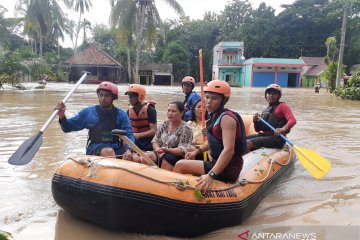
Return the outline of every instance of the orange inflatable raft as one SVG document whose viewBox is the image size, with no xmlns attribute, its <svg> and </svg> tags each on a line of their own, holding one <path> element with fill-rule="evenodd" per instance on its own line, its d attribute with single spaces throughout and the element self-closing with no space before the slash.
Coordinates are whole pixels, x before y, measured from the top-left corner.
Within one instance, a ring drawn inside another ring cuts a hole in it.
<svg viewBox="0 0 360 240">
<path fill-rule="evenodd" d="M 291 147 L 285 145 L 285 149 L 272 149 L 262 148 L 244 155 L 244 166 L 237 182 L 229 183 L 215 181 L 212 191 L 203 194 L 194 189 L 198 177 L 170 172 L 159 168 L 122 160 L 88 155 L 71 157 L 57 169 L 52 181 L 52 190 L 53 196 L 58 205 L 74 216 L 92 223 L 112 229 L 120 231 L 151 234 L 160 234 L 184 237 L 191 237 L 201 235 L 224 227 L 241 224 L 252 212 L 260 202 L 276 185 L 280 180 L 288 175 L 293 169 L 296 156 Z M 253 133 L 250 117 L 243 116 L 246 127 L 247 133 Z"/>
</svg>

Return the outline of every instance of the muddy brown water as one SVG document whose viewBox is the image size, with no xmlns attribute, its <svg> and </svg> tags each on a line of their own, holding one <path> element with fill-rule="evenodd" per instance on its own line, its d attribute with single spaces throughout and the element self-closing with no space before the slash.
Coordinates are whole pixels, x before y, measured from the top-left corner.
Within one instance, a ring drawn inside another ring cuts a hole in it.
<svg viewBox="0 0 360 240">
<path fill-rule="evenodd" d="M 332 163 L 332 168 L 327 176 L 321 180 L 314 180 L 298 161 L 291 176 L 280 183 L 260 204 L 250 217 L 242 225 L 221 229 L 198 238 L 201 239 L 239 239 L 238 235 L 250 229 L 256 228 L 264 232 L 279 232 L 298 227 L 329 227 L 341 233 L 347 225 L 359 229 L 360 223 L 360 148 L 359 144 L 360 128 L 360 102 L 342 100 L 328 93 L 323 89 L 317 94 L 311 89 L 284 89 L 283 100 L 291 106 L 298 122 L 288 137 L 299 146 L 313 149 Z M 23 142 L 37 133 L 51 114 L 56 103 L 64 97 L 73 85 L 65 83 L 59 84 L 49 83 L 44 90 L 34 89 L 19 91 L 8 87 L 0 91 L 0 225 L 0 229 L 13 233 L 15 239 L 52 239 L 65 240 L 72 239 L 86 240 L 99 239 L 175 239 L 167 236 L 152 236 L 114 232 L 73 218 L 56 205 L 51 195 L 51 179 L 56 168 L 69 155 L 84 153 L 87 135 L 86 131 L 66 134 L 61 131 L 56 118 L 45 131 L 42 146 L 30 163 L 24 166 L 12 166 L 6 162 L 12 154 Z M 233 88 L 231 99 L 227 106 L 243 114 L 252 114 L 263 109 L 266 105 L 263 88 Z M 171 101 L 184 99 L 179 87 L 156 87 L 152 86 L 147 88 L 149 99 L 157 100 L 158 120 L 164 120 L 167 104 Z M 98 103 L 95 92 L 96 85 L 82 84 L 68 101 L 66 114 L 70 116 L 87 106 Z M 121 96 L 115 105 L 126 110 L 128 106 L 127 97 L 123 95 L 127 86 L 119 86 Z M 330 239 L 325 233 L 315 239 Z"/>
</svg>

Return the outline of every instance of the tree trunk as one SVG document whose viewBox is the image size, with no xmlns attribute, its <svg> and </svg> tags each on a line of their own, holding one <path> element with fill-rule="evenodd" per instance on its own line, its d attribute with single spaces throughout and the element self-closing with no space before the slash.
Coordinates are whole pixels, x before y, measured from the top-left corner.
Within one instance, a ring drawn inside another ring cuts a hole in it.
<svg viewBox="0 0 360 240">
<path fill-rule="evenodd" d="M 58 56 L 60 59 L 60 52 L 59 41 L 57 38 L 57 46 Z"/>
<path fill-rule="evenodd" d="M 80 30 L 81 15 L 81 11 L 80 13 L 78 23 L 76 31 L 76 37 L 75 41 L 74 54 L 78 53 L 77 52 L 77 46 L 78 38 Z"/>
<path fill-rule="evenodd" d="M 130 50 L 130 46 L 128 43 L 127 48 L 127 55 L 128 71 L 128 77 L 129 83 L 133 83 L 134 82 L 132 78 L 131 65 L 131 55 Z"/>
<path fill-rule="evenodd" d="M 35 54 L 37 55 L 38 54 L 37 49 L 37 42 L 35 38 L 34 40 L 34 46 Z"/>
<path fill-rule="evenodd" d="M 41 28 L 40 29 L 40 42 L 39 51 L 39 55 L 42 56 L 43 44 L 43 36 Z"/>
<path fill-rule="evenodd" d="M 134 82 L 138 84 L 140 83 L 140 81 L 138 75 L 139 68 L 140 54 L 142 47 L 142 41 L 144 26 L 145 7 L 144 5 L 141 5 L 141 12 L 139 28 L 138 33 L 136 39 L 136 61 L 134 78 Z"/>
</svg>

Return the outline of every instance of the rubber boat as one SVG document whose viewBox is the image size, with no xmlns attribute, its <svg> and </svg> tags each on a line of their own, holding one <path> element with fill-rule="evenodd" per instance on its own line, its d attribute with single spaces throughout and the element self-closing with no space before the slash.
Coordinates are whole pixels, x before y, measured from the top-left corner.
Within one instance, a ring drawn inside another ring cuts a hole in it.
<svg viewBox="0 0 360 240">
<path fill-rule="evenodd" d="M 182 237 L 195 237 L 225 227 L 241 224 L 254 210 L 264 197 L 268 195 L 281 180 L 291 173 L 296 157 L 294 150 L 288 144 L 282 149 L 272 149 L 262 148 L 244 155 L 244 166 L 237 182 L 227 183 L 216 180 L 211 192 L 201 193 L 194 188 L 197 176 L 178 174 L 155 167 L 129 161 L 96 156 L 82 155 L 70 157 L 57 169 L 52 181 L 52 190 L 53 196 L 58 205 L 73 216 L 100 226 L 120 231 L 149 234 L 157 234 Z M 247 133 L 250 134 L 254 132 L 250 116 L 243 116 Z"/>
</svg>

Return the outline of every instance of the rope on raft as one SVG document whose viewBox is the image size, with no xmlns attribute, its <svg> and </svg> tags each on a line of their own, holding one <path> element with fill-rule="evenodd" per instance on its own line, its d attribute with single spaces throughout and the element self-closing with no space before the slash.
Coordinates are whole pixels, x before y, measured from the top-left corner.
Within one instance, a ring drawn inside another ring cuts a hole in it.
<svg viewBox="0 0 360 240">
<path fill-rule="evenodd" d="M 175 185 L 176 188 L 182 191 L 187 189 L 196 190 L 196 188 L 190 185 L 188 181 L 184 181 L 180 179 L 177 179 L 173 181 L 164 181 L 144 175 L 132 170 L 112 164 L 101 162 L 101 160 L 105 160 L 107 158 L 98 156 L 96 157 L 90 156 L 92 157 L 69 157 L 69 159 L 83 165 L 87 166 L 89 169 L 88 177 L 93 177 L 96 175 L 96 171 L 99 166 L 109 168 L 119 169 L 133 174 L 147 179 L 161 184 L 170 184 Z M 226 188 L 212 189 L 209 191 L 213 192 L 230 190 L 240 186 L 244 186 L 247 184 L 256 184 L 264 182 L 270 174 L 272 167 L 273 163 L 276 163 L 282 166 L 286 166 L 290 162 L 292 158 L 292 153 L 293 152 L 289 151 L 289 158 L 286 163 L 281 163 L 276 160 L 269 157 L 269 161 L 270 165 L 267 172 L 266 176 L 262 179 L 258 181 L 252 181 L 245 179 L 240 179 L 235 183 Z"/>
</svg>

